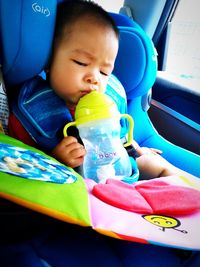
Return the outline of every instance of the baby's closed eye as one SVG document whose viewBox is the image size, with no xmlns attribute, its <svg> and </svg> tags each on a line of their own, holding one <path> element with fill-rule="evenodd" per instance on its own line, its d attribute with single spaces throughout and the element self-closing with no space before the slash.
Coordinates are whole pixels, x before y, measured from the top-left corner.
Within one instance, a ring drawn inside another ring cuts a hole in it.
<svg viewBox="0 0 200 267">
<path fill-rule="evenodd" d="M 87 66 L 88 64 L 84 62 L 78 61 L 80 60 L 74 60 L 73 58 L 73 62 L 81 66 Z"/>
</svg>

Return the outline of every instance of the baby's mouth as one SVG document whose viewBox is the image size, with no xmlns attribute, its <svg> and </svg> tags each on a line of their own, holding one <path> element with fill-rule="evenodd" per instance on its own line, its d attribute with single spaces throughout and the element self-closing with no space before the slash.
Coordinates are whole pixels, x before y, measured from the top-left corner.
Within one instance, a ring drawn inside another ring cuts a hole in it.
<svg viewBox="0 0 200 267">
<path fill-rule="evenodd" d="M 82 91 L 81 92 L 81 97 L 90 93 L 91 92 L 93 91 L 91 90 L 84 90 Z"/>
</svg>

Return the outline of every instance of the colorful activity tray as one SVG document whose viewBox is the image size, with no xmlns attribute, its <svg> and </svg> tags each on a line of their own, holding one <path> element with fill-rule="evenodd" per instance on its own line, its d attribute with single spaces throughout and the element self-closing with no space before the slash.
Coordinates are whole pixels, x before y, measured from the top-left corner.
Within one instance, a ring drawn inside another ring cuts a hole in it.
<svg viewBox="0 0 200 267">
<path fill-rule="evenodd" d="M 191 179 L 181 176 L 173 176 L 154 179 L 146 181 L 138 181 L 131 185 L 112 179 L 108 179 L 106 184 L 96 184 L 92 179 L 84 179 L 72 169 L 65 166 L 49 156 L 38 150 L 28 146 L 19 141 L 0 133 L 0 170 L 1 174 L 0 183 L 0 197 L 4 198 L 20 205 L 55 218 L 66 222 L 90 227 L 102 234 L 115 238 L 148 244 L 153 244 L 191 250 L 200 250 L 200 234 L 199 230 L 200 220 L 200 180 L 197 178 Z"/>
</svg>

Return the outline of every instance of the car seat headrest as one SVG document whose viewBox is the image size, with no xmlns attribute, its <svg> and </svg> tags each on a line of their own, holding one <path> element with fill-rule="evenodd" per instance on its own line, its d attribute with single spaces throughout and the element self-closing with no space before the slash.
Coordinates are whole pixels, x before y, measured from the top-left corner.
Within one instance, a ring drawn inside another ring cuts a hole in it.
<svg viewBox="0 0 200 267">
<path fill-rule="evenodd" d="M 40 73 L 45 67 L 48 62 L 51 52 L 55 24 L 57 1 L 53 0 L 46 1 L 42 0 L 32 1 L 34 0 L 18 0 L 8 1 L 0 0 L 0 33 L 1 61 L 3 74 L 5 83 L 12 86 L 22 83 Z M 145 94 L 151 87 L 155 79 L 157 67 L 155 52 L 151 41 L 138 24 L 127 17 L 120 14 L 110 13 L 120 30 L 120 45 L 113 74 L 115 74 L 122 83 L 127 93 L 128 99 L 136 96 Z"/>
<path fill-rule="evenodd" d="M 0 55 L 3 73 L 5 82 L 10 85 L 18 84 L 36 75 L 42 70 L 47 63 L 50 55 L 55 22 L 57 1 L 55 0 L 48 1 L 42 0 L 32 1 L 34 0 L 18 0 L 8 1 L 0 0 L 0 25 L 1 55 Z"/>
<path fill-rule="evenodd" d="M 126 16 L 112 13 L 110 13 L 118 27 L 120 32 L 120 36 L 119 41 L 120 41 L 118 55 L 115 63 L 115 67 L 113 72 L 119 79 L 122 83 L 126 90 L 128 99 L 146 94 L 152 86 L 155 81 L 156 77 L 157 69 L 157 54 L 153 44 L 151 40 L 140 26 Z"/>
</svg>

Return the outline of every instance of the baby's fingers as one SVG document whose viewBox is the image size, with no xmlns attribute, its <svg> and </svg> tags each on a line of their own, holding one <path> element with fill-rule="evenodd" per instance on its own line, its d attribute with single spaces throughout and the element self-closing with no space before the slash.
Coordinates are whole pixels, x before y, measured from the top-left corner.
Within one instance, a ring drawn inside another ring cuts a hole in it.
<svg viewBox="0 0 200 267">
<path fill-rule="evenodd" d="M 162 154 L 162 151 L 158 149 L 154 148 L 150 148 L 152 152 L 156 153 L 157 154 Z"/>
<path fill-rule="evenodd" d="M 86 152 L 85 148 L 84 147 L 84 146 L 79 143 L 74 143 L 69 146 L 68 147 L 68 151 L 69 155 L 73 158 L 77 158 L 85 156 Z"/>
</svg>

